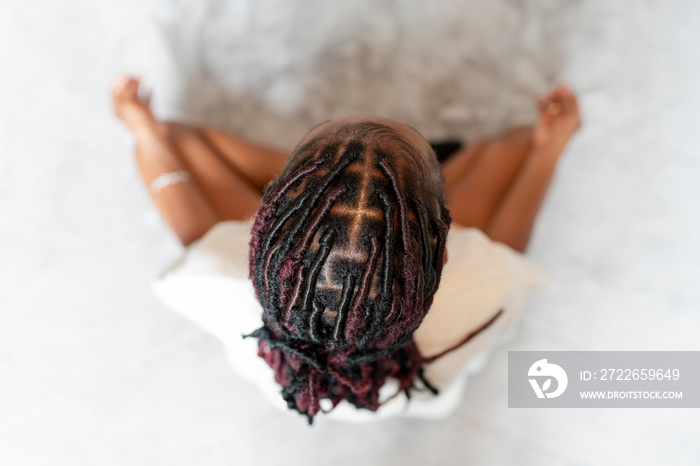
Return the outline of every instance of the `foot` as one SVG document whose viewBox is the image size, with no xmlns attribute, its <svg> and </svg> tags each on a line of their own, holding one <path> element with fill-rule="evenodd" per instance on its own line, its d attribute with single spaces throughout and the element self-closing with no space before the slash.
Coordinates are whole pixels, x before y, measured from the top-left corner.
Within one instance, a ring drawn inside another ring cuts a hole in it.
<svg viewBox="0 0 700 466">
<path fill-rule="evenodd" d="M 563 151 L 571 137 L 579 129 L 581 122 L 577 99 L 571 89 L 565 85 L 560 85 L 539 100 L 539 120 L 533 131 L 533 142 L 536 149 L 558 156 Z"/>
<path fill-rule="evenodd" d="M 138 137 L 145 132 L 149 132 L 156 128 L 160 124 L 153 115 L 150 108 L 150 98 L 143 99 L 139 97 L 138 91 L 142 78 L 141 76 L 135 78 L 122 74 L 116 78 L 112 87 L 112 95 L 114 110 L 117 117 Z"/>
</svg>

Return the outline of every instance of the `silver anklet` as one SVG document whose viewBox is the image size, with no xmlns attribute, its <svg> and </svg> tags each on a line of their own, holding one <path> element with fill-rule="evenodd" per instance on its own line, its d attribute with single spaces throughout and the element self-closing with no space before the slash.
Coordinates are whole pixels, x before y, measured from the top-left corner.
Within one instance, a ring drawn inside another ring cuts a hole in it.
<svg viewBox="0 0 700 466">
<path fill-rule="evenodd" d="M 190 181 L 191 177 L 189 172 L 185 170 L 179 170 L 175 171 L 163 173 L 155 178 L 150 184 L 150 189 L 153 194 L 160 192 L 164 188 L 170 185 L 182 182 Z"/>
</svg>

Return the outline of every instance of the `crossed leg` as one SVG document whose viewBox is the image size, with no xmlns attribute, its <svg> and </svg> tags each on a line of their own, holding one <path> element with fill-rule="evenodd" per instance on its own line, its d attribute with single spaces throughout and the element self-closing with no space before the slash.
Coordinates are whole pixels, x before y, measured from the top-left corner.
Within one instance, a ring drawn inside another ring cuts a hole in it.
<svg viewBox="0 0 700 466">
<path fill-rule="evenodd" d="M 289 154 L 256 145 L 213 128 L 202 128 L 176 123 L 163 123 L 153 117 L 147 102 L 137 99 L 139 80 L 121 76 L 114 85 L 113 94 L 117 116 L 129 126 L 137 140 L 137 161 L 146 186 L 163 171 L 184 169 L 191 172 L 192 182 L 150 194 L 167 222 L 185 246 L 202 236 L 216 223 L 223 220 L 240 220 L 251 217 L 257 209 L 264 188 L 283 168 Z M 483 230 L 491 239 L 502 242 L 524 252 L 538 210 L 548 187 L 556 161 L 570 137 L 580 124 L 575 97 L 568 88 L 561 86 L 540 100 L 541 116 L 537 126 L 516 128 L 497 138 L 480 141 L 454 155 L 442 167 L 445 178 L 445 189 L 453 219 L 458 224 Z M 545 112 L 553 105 L 557 108 L 557 112 Z"/>
<path fill-rule="evenodd" d="M 495 139 L 479 142 L 457 154 L 443 166 L 446 193 L 453 220 L 464 226 L 479 228 L 493 240 L 506 244 L 519 251 L 524 252 L 528 244 L 537 214 L 544 199 L 555 170 L 556 165 L 570 138 L 580 126 L 577 98 L 567 86 L 559 86 L 540 100 L 540 119 L 534 127 L 516 128 Z"/>
<path fill-rule="evenodd" d="M 148 102 L 138 98 L 139 79 L 121 76 L 115 81 L 112 91 L 115 114 L 125 123 L 135 136 L 136 144 L 136 162 L 148 192 L 161 214 L 183 245 L 187 246 L 205 234 L 213 226 L 221 220 L 241 220 L 253 216 L 260 202 L 260 189 L 256 184 L 241 174 L 197 129 L 183 125 L 164 123 L 156 119 L 151 112 Z M 152 182 L 163 173 L 187 169 L 191 176 L 191 180 L 170 185 L 154 192 L 150 187 Z"/>
<path fill-rule="evenodd" d="M 497 138 L 481 141 L 458 152 L 443 165 L 443 172 L 445 176 L 445 190 L 453 221 L 463 226 L 477 228 L 486 231 L 489 221 L 505 193 L 512 184 L 522 167 L 531 149 L 532 143 L 532 127 L 521 127 L 509 131 Z"/>
<path fill-rule="evenodd" d="M 255 181 L 250 180 L 242 170 L 230 160 L 231 153 L 224 152 L 207 137 L 205 131 L 197 127 L 178 123 L 166 123 L 175 150 L 218 216 L 220 220 L 241 220 L 251 217 L 257 209 L 262 194 L 261 185 Z M 242 156 L 254 158 L 258 154 L 252 154 L 248 152 Z"/>
<path fill-rule="evenodd" d="M 212 147 L 219 155 L 227 161 L 230 167 L 250 182 L 261 195 L 266 185 L 270 183 L 282 170 L 289 156 L 288 152 L 277 150 L 247 141 L 234 135 L 209 127 L 202 127 L 196 129 L 206 143 Z"/>
</svg>

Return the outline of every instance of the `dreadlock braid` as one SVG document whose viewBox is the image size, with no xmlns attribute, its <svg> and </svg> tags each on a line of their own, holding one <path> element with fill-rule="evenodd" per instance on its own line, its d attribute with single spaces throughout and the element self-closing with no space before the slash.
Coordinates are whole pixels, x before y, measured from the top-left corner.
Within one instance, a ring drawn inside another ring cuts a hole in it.
<svg viewBox="0 0 700 466">
<path fill-rule="evenodd" d="M 249 335 L 259 339 L 259 354 L 272 368 L 289 408 L 306 415 L 310 423 L 321 409 L 320 401 L 327 398 L 333 407 L 344 399 L 358 407 L 375 411 L 380 406 L 379 389 L 389 377 L 399 380 L 399 389 L 409 397 L 417 379 L 429 390 L 437 392 L 423 377 L 422 359 L 412 337 L 431 305 L 440 280 L 444 258 L 445 242 L 451 219 L 440 183 L 431 183 L 428 162 L 417 163 L 421 156 L 389 127 L 374 123 L 357 123 L 341 129 L 332 137 L 319 137 L 296 149 L 280 176 L 267 187 L 252 229 L 249 254 L 250 278 L 263 309 L 263 327 Z"/>
</svg>

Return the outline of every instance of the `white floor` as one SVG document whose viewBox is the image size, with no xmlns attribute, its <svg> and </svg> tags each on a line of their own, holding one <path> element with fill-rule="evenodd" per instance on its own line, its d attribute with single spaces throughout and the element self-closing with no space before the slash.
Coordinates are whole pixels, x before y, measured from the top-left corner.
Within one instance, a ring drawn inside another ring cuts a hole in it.
<svg viewBox="0 0 700 466">
<path fill-rule="evenodd" d="M 697 2 L 555 1 L 368 0 L 339 3 L 299 0 L 66 0 L 59 2 L 2 0 L 0 14 L 0 465 L 187 465 L 358 464 L 425 465 L 700 464 L 700 414 L 693 409 L 601 410 L 519 410 L 506 408 L 507 349 L 656 350 L 697 350 L 700 325 L 700 182 L 700 131 L 696 130 L 700 94 L 700 9 Z M 158 303 L 149 292 L 149 281 L 182 251 L 139 185 L 129 135 L 111 115 L 107 91 L 112 77 L 120 70 L 145 72 L 154 87 L 155 108 L 160 116 L 213 123 L 280 147 L 290 147 L 312 124 L 346 113 L 375 112 L 407 121 L 431 138 L 450 136 L 473 139 L 531 119 L 535 97 L 562 79 L 580 92 L 585 126 L 562 161 L 535 233 L 530 255 L 560 277 L 559 287 L 532 296 L 517 340 L 497 352 L 492 364 L 467 390 L 460 412 L 445 422 L 390 421 L 362 428 L 321 420 L 313 427 L 274 411 L 252 387 L 229 370 L 216 340 Z"/>
</svg>

